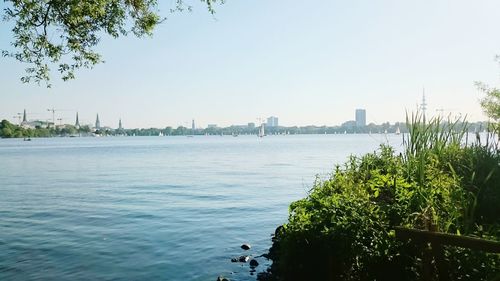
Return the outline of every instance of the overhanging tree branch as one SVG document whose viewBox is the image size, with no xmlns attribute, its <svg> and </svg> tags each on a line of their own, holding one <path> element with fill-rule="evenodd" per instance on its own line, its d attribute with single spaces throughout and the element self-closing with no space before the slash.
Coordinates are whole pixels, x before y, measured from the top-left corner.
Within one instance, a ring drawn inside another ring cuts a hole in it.
<svg viewBox="0 0 500 281">
<path fill-rule="evenodd" d="M 93 50 L 98 44 L 103 33 L 116 38 L 121 35 L 125 36 L 132 32 L 136 37 L 150 36 L 156 26 L 165 19 L 160 17 L 157 0 L 95 0 L 91 1 L 71 0 L 4 0 L 8 7 L 4 9 L 4 21 L 14 21 L 12 46 L 13 50 L 2 50 L 2 56 L 10 57 L 29 65 L 21 81 L 25 83 L 34 81 L 39 84 L 44 81 L 49 88 L 51 70 L 49 65 L 57 64 L 62 80 L 74 79 L 76 70 L 80 68 L 91 68 L 102 61 L 101 56 Z M 174 11 L 190 10 L 191 6 L 186 4 L 184 0 L 176 0 Z M 223 4 L 223 0 L 201 0 L 207 7 L 210 13 L 214 13 L 214 4 L 218 2 Z M 50 38 L 50 37 L 60 38 L 59 42 Z"/>
</svg>

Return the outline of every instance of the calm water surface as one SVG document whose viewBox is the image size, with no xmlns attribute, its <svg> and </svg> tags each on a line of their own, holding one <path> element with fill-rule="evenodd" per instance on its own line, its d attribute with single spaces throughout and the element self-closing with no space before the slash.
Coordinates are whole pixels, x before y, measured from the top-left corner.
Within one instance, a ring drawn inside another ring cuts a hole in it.
<svg viewBox="0 0 500 281">
<path fill-rule="evenodd" d="M 266 252 L 271 243 L 270 235 L 278 225 L 286 221 L 288 204 L 305 196 L 316 176 L 328 176 L 335 164 L 343 162 L 349 154 L 360 154 L 373 151 L 382 143 L 390 143 L 399 148 L 402 136 L 364 135 L 315 135 L 311 136 L 271 136 L 261 139 L 254 136 L 226 137 L 156 137 L 68 138 L 34 139 L 29 143 L 18 139 L 0 140 L 0 280 L 215 280 L 220 273 L 234 280 L 255 280 L 247 264 L 230 263 L 231 257 L 242 255 L 241 244 L 247 242 L 254 247 L 245 254 L 259 255 Z M 266 260 L 261 259 L 257 271 L 265 270 Z"/>
</svg>

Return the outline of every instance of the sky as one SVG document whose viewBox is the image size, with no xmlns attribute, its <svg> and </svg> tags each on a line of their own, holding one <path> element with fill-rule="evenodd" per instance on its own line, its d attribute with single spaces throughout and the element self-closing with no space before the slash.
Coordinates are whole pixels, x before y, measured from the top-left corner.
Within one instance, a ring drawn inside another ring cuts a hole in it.
<svg viewBox="0 0 500 281">
<path fill-rule="evenodd" d="M 57 109 L 55 117 L 72 124 L 77 110 L 82 124 L 92 124 L 98 112 L 102 126 L 117 127 L 120 117 L 125 128 L 190 126 L 193 118 L 199 128 L 213 123 L 222 126 L 257 122 L 259 118 L 278 116 L 280 125 L 336 125 L 354 118 L 355 108 L 366 108 L 368 121 L 376 123 L 404 121 L 406 112 L 415 110 L 425 88 L 429 114 L 467 115 L 470 121 L 486 120 L 478 101 L 484 94 L 476 89 L 474 82 L 478 80 L 498 88 L 500 73 L 500 64 L 495 61 L 495 55 L 500 54 L 500 39 L 498 20 L 500 2 L 496 0 L 430 0 L 412 1 L 390 0 L 311 1 L 283 0 L 226 0 L 225 4 L 217 6 L 215 16 L 210 15 L 202 4 L 194 1 L 193 11 L 173 14 L 168 12 L 175 1 L 161 1 L 160 13 L 168 18 L 155 31 L 151 38 L 123 37 L 115 40 L 104 36 L 98 48 L 106 62 L 90 70 L 78 71 L 76 80 L 62 82 L 57 75 L 52 77 L 52 88 L 19 82 L 26 66 L 10 58 L 0 58 L 0 119 L 15 121 L 14 116 L 26 109 L 29 119 L 52 119 L 49 108 Z M 11 24 L 4 22 L 0 25 L 0 49 L 11 49 Z M 8 4 L 1 2 L 0 9 Z"/>
</svg>

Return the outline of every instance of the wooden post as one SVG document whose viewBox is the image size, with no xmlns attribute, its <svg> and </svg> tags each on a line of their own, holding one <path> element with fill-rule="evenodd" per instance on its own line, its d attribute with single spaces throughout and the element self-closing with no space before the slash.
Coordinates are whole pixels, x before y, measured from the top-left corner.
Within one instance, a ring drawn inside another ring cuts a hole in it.
<svg viewBox="0 0 500 281">
<path fill-rule="evenodd" d="M 422 245 L 423 259 L 422 278 L 424 281 L 428 281 L 432 280 L 432 263 L 433 257 L 436 264 L 437 273 L 440 281 L 450 281 L 449 269 L 444 254 L 444 246 L 452 246 L 493 253 L 500 253 L 500 242 L 472 237 L 455 235 L 452 234 L 397 227 L 395 228 L 397 240 L 406 241 L 410 240 L 414 243 Z"/>
</svg>

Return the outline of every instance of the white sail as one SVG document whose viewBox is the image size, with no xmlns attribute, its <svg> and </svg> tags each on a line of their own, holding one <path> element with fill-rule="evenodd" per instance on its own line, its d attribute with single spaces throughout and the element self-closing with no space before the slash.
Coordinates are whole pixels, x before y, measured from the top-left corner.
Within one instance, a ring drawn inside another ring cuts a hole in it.
<svg viewBox="0 0 500 281">
<path fill-rule="evenodd" d="M 264 123 L 262 123 L 259 130 L 259 135 L 257 136 L 261 137 L 264 137 L 265 135 L 264 127 Z"/>
</svg>

